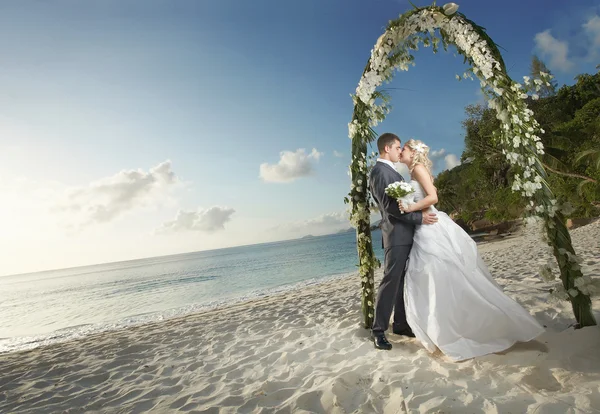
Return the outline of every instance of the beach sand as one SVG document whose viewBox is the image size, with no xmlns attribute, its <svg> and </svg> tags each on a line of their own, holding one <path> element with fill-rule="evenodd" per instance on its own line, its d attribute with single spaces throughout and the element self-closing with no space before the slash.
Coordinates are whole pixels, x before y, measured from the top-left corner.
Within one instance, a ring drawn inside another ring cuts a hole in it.
<svg viewBox="0 0 600 414">
<path fill-rule="evenodd" d="M 388 335 L 395 348 L 388 352 L 375 350 L 360 322 L 359 280 L 357 276 L 340 279 L 275 296 L 204 313 L 133 328 L 96 335 L 84 339 L 21 352 L 0 355 L 0 413 L 77 413 L 81 412 L 130 413 L 146 412 L 281 413 L 559 413 L 600 412 L 600 327 L 573 330 L 574 321 L 569 303 L 556 304 L 548 300 L 548 285 L 537 276 L 538 267 L 551 257 L 535 231 L 530 230 L 517 237 L 480 246 L 480 251 L 493 274 L 508 294 L 519 302 L 548 329 L 533 342 L 516 345 L 507 351 L 458 363 L 451 362 L 439 353 L 431 355 L 413 339 Z M 575 248 L 592 276 L 600 277 L 600 220 L 571 232 Z M 594 298 L 594 309 L 600 310 L 600 299 Z"/>
</svg>

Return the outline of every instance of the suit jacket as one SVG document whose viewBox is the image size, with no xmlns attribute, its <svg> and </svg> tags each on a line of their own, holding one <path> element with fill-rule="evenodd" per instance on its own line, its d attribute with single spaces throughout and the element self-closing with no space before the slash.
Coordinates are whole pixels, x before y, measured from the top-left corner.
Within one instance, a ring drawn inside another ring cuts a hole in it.
<svg viewBox="0 0 600 414">
<path fill-rule="evenodd" d="M 385 193 L 385 188 L 390 184 L 397 181 L 404 181 L 403 177 L 393 168 L 387 164 L 381 162 L 377 162 L 370 173 L 369 184 L 371 193 L 378 205 L 381 215 L 382 244 L 384 249 L 389 247 L 401 245 L 411 245 L 413 241 L 415 226 L 422 224 L 422 212 L 401 213 L 397 201 Z"/>
</svg>

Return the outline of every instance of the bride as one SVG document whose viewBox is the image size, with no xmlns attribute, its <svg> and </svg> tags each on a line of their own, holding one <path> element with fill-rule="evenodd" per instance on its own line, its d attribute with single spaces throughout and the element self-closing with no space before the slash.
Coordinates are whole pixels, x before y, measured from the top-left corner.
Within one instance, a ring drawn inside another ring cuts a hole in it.
<svg viewBox="0 0 600 414">
<path fill-rule="evenodd" d="M 410 205 L 400 204 L 400 210 L 406 212 L 422 210 L 437 212 L 438 222 L 427 226 L 417 226 L 406 275 L 404 293 L 407 320 L 417 338 L 429 352 L 434 352 L 437 348 L 454 361 L 458 361 L 504 350 L 516 343 L 529 341 L 540 335 L 545 330 L 530 314 L 515 301 L 503 293 L 502 289 L 495 281 L 479 255 L 474 240 L 444 213 L 437 211 L 433 205 L 438 201 L 431 171 L 432 164 L 428 157 L 429 148 L 423 142 L 412 139 L 403 146 L 400 161 L 409 167 L 415 203 Z"/>
</svg>

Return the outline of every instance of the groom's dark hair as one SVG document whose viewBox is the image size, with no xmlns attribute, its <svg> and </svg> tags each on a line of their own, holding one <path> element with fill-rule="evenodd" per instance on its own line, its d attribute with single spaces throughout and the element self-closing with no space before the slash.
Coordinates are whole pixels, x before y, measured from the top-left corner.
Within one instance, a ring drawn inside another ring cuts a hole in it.
<svg viewBox="0 0 600 414">
<path fill-rule="evenodd" d="M 378 150 L 381 155 L 385 152 L 385 147 L 393 145 L 395 141 L 399 141 L 401 144 L 401 142 L 400 138 L 396 135 L 392 133 L 384 133 L 378 138 L 377 143 Z"/>
</svg>

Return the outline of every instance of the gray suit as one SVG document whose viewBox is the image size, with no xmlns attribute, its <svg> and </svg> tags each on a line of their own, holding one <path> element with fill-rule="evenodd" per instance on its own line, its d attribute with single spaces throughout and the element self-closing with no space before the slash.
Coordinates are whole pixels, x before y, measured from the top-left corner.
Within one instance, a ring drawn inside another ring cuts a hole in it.
<svg viewBox="0 0 600 414">
<path fill-rule="evenodd" d="M 369 182 L 371 194 L 378 205 L 381 215 L 382 240 L 384 252 L 384 274 L 378 291 L 375 312 L 375 320 L 372 330 L 374 334 L 383 334 L 388 328 L 391 315 L 394 309 L 394 328 L 402 331 L 409 328 L 406 318 L 404 306 L 404 280 L 407 260 L 412 246 L 415 226 L 422 223 L 422 212 L 401 213 L 397 201 L 386 194 L 384 189 L 390 184 L 397 181 L 404 181 L 403 177 L 393 168 L 387 164 L 377 161 L 371 172 Z"/>
</svg>

